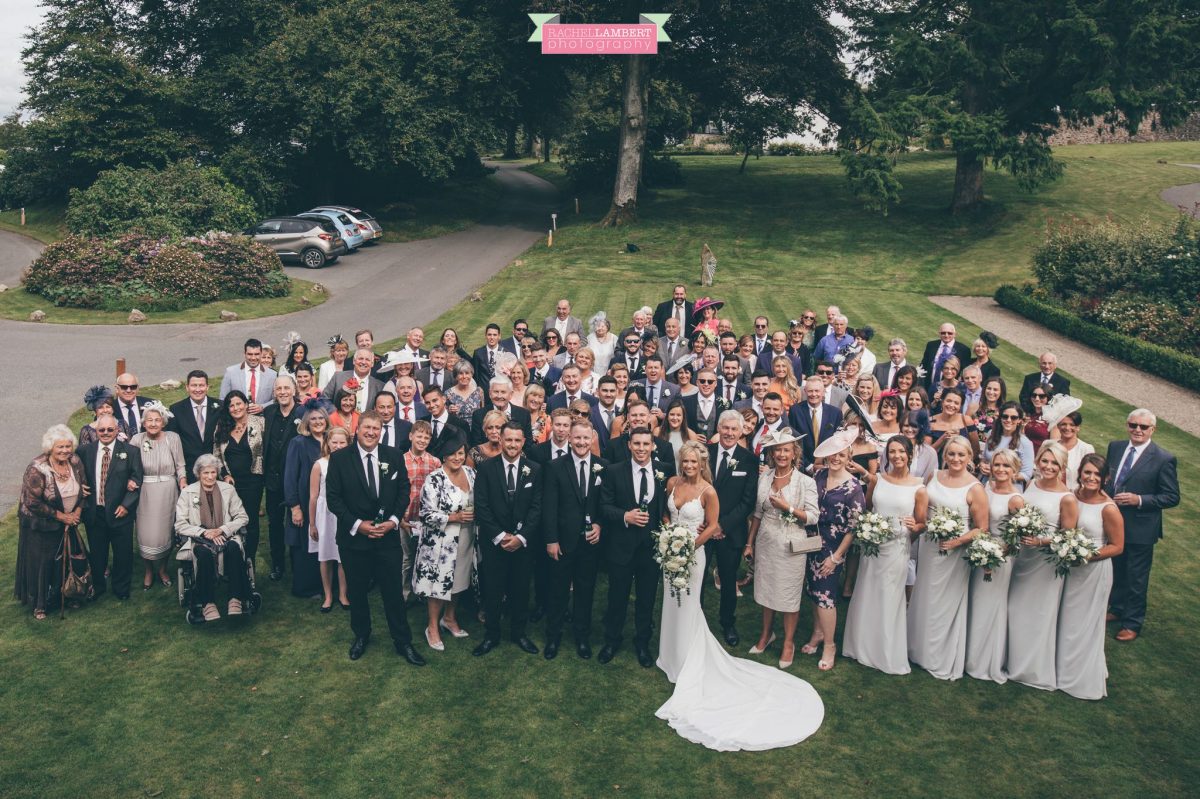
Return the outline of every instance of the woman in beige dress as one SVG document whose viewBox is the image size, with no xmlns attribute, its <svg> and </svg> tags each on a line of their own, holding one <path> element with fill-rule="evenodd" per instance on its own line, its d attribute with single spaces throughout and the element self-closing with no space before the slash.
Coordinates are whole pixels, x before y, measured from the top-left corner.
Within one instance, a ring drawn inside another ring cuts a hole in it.
<svg viewBox="0 0 1200 799">
<path fill-rule="evenodd" d="M 142 421 L 143 431 L 131 438 L 130 445 L 139 448 L 144 474 L 136 521 L 136 534 L 139 551 L 145 565 L 143 590 L 152 588 L 155 570 L 162 585 L 170 587 L 171 581 L 167 571 L 167 564 L 172 550 L 176 504 L 180 491 L 187 486 L 186 465 L 180 438 L 176 433 L 165 430 L 166 423 L 174 415 L 161 403 L 153 400 L 142 408 Z"/>
</svg>

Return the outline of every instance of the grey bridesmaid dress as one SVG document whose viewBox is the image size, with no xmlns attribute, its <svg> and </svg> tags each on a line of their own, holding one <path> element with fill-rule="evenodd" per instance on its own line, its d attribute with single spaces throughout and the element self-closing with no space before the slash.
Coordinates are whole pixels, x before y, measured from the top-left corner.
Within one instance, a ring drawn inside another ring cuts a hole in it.
<svg viewBox="0 0 1200 799">
<path fill-rule="evenodd" d="M 1056 676 L 1058 689 L 1076 698 L 1097 700 L 1106 696 L 1107 669 L 1104 650 L 1106 625 L 1104 621 L 1113 574 L 1111 558 L 1074 567 L 1065 579 L 1058 620 L 1056 651 Z M 1103 508 L 1114 503 L 1087 504 L 1079 502 L 1079 527 L 1086 532 L 1098 546 L 1106 545 L 1102 517 Z"/>
</svg>

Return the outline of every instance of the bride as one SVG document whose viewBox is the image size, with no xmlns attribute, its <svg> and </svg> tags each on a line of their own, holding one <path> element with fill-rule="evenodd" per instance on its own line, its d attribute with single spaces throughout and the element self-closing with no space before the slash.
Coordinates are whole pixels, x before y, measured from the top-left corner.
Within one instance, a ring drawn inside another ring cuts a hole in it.
<svg viewBox="0 0 1200 799">
<path fill-rule="evenodd" d="M 812 735 L 822 724 L 824 709 L 821 699 L 809 683 L 763 664 L 730 656 L 709 630 L 700 602 L 700 586 L 705 567 L 704 541 L 719 535 L 717 494 L 712 485 L 708 450 L 698 442 L 685 442 L 679 452 L 679 475 L 669 481 L 667 504 L 671 523 L 697 533 L 696 563 L 690 571 L 690 593 L 682 593 L 678 603 L 664 587 L 658 666 L 676 686 L 672 697 L 655 712 L 685 738 L 719 751 L 762 750 L 792 745 Z"/>
</svg>

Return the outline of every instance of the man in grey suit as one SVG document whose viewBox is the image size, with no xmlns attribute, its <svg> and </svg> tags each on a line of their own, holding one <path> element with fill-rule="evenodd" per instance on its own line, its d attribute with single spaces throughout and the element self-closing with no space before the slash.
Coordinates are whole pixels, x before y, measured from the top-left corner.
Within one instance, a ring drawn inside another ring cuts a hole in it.
<svg viewBox="0 0 1200 799">
<path fill-rule="evenodd" d="M 665 335 L 659 338 L 657 352 L 663 362 L 665 369 L 669 369 L 674 363 L 689 354 L 689 343 L 683 335 L 679 322 L 675 317 L 667 317 L 664 322 L 665 330 Z"/>
<path fill-rule="evenodd" d="M 273 397 L 274 383 L 277 375 L 276 371 L 261 365 L 262 345 L 261 340 L 250 338 L 244 344 L 244 361 L 228 367 L 222 379 L 219 396 L 222 401 L 232 390 L 237 390 L 246 395 L 250 402 L 249 413 L 260 414 L 263 407 L 270 404 Z"/>
<path fill-rule="evenodd" d="M 578 333 L 582 338 L 585 334 L 582 322 L 578 317 L 571 315 L 571 303 L 566 299 L 560 299 L 556 306 L 556 315 L 545 317 L 542 329 L 542 334 L 551 329 L 555 329 L 559 332 L 560 338 L 564 340 L 567 334 L 573 332 Z"/>
<path fill-rule="evenodd" d="M 374 353 L 368 349 L 359 349 L 354 354 L 351 370 L 337 372 L 324 389 L 323 396 L 334 402 L 338 392 L 351 377 L 356 378 L 360 386 L 357 394 L 357 408 L 361 413 L 373 408 L 376 395 L 383 390 L 384 384 L 370 374 L 374 365 Z"/>
<path fill-rule="evenodd" d="M 1113 559 L 1113 578 L 1107 621 L 1120 621 L 1121 628 L 1116 635 L 1117 641 L 1131 641 L 1137 638 L 1145 619 L 1149 578 L 1155 545 L 1162 536 L 1162 511 L 1177 506 L 1180 500 L 1176 456 L 1151 441 L 1156 425 L 1156 417 L 1150 410 L 1140 408 L 1132 411 L 1127 418 L 1128 440 L 1110 442 L 1107 452 L 1109 474 L 1105 489 L 1117 505 L 1124 520 L 1125 532 L 1124 552 Z"/>
<path fill-rule="evenodd" d="M 847 391 L 839 387 L 834 383 L 835 367 L 831 363 L 822 361 L 817 363 L 815 375 L 821 379 L 825 390 L 825 403 L 834 407 L 840 409 L 845 402 L 848 395 Z"/>
<path fill-rule="evenodd" d="M 888 349 L 889 361 L 876 364 L 873 374 L 881 389 L 886 390 L 890 389 L 896 372 L 907 365 L 907 355 L 908 349 L 905 341 L 900 338 L 893 338 L 889 343 Z"/>
</svg>

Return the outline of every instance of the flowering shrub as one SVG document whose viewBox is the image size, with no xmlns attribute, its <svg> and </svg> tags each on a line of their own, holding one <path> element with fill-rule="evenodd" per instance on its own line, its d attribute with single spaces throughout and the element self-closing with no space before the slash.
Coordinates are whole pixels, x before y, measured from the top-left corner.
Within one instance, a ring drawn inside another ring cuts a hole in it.
<svg viewBox="0 0 1200 799">
<path fill-rule="evenodd" d="M 284 296 L 289 290 L 289 280 L 272 250 L 243 236 L 220 235 L 179 240 L 151 237 L 138 232 L 110 239 L 69 237 L 48 246 L 23 276 L 26 290 L 44 297 L 58 306 L 119 311 L 134 309 L 163 311 L 187 309 L 224 298 Z"/>
</svg>

